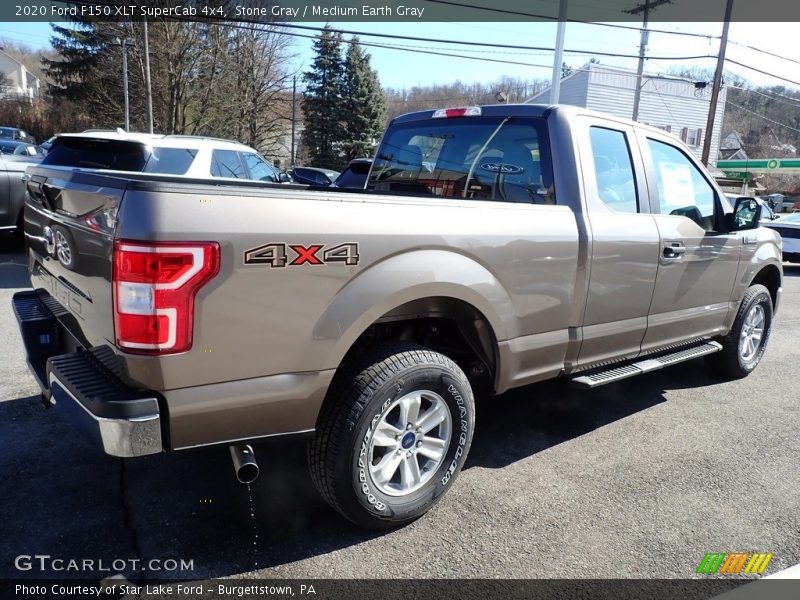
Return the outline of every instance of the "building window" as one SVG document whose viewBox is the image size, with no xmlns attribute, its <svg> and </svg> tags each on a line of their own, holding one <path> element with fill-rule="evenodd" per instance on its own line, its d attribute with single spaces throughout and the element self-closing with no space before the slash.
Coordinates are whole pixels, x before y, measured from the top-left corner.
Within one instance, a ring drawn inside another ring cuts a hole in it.
<svg viewBox="0 0 800 600">
<path fill-rule="evenodd" d="M 698 128 L 691 128 L 683 127 L 681 134 L 681 140 L 691 147 L 697 147 L 701 144 L 702 138 L 702 129 Z"/>
</svg>

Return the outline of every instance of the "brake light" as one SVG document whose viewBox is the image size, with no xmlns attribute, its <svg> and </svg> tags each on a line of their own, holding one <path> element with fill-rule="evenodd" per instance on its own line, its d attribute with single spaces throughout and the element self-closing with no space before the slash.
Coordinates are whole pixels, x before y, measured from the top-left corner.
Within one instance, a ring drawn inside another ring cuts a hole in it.
<svg viewBox="0 0 800 600">
<path fill-rule="evenodd" d="M 478 106 L 472 106 L 470 107 L 462 107 L 438 109 L 433 113 L 432 118 L 448 118 L 468 116 L 481 116 L 482 112 L 481 108 Z"/>
<path fill-rule="evenodd" d="M 183 352 L 190 349 L 192 344 L 194 301 L 197 291 L 219 272 L 220 244 L 209 242 L 174 243 L 156 242 L 144 244 L 135 242 L 117 241 L 114 246 L 113 265 L 113 295 L 116 344 L 121 348 L 135 352 L 159 354 Z"/>
</svg>

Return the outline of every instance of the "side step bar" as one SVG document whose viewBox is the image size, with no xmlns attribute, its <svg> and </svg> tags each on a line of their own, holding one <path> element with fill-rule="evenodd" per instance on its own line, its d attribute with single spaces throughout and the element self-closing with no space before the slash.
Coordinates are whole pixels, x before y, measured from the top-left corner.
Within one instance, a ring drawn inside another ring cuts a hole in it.
<svg viewBox="0 0 800 600">
<path fill-rule="evenodd" d="M 572 386 L 581 389 L 590 389 L 639 375 L 699 357 L 719 352 L 722 348 L 721 344 L 715 341 L 709 341 L 696 346 L 675 351 L 655 357 L 643 359 L 639 361 L 587 374 L 572 377 L 569 381 Z"/>
</svg>

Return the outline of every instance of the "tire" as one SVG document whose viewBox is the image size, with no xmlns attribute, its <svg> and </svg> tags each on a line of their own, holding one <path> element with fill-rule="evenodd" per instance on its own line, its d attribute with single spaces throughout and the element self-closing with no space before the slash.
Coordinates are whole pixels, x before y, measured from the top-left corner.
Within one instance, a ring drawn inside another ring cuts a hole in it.
<svg viewBox="0 0 800 600">
<path fill-rule="evenodd" d="M 315 436 L 308 444 L 309 469 L 315 485 L 325 500 L 342 515 L 359 526 L 374 529 L 384 529 L 404 525 L 424 515 L 453 484 L 464 463 L 471 444 L 474 427 L 474 398 L 469 382 L 460 368 L 451 360 L 443 355 L 412 344 L 377 347 L 356 364 L 335 376 L 319 416 Z M 400 428 L 401 421 L 412 420 L 411 427 Z M 414 406 L 418 407 L 418 416 L 414 418 Z"/>
<path fill-rule="evenodd" d="M 747 376 L 756 368 L 764 354 L 770 336 L 773 314 L 772 299 L 768 290 L 764 285 L 756 284 L 748 288 L 741 303 L 732 327 L 728 335 L 720 340 L 723 346 L 721 351 L 709 357 L 709 361 L 714 369 L 722 375 L 732 378 L 741 378 Z M 760 336 L 756 341 L 748 332 L 757 334 L 760 327 Z M 745 337 L 754 340 L 748 347 Z"/>
</svg>

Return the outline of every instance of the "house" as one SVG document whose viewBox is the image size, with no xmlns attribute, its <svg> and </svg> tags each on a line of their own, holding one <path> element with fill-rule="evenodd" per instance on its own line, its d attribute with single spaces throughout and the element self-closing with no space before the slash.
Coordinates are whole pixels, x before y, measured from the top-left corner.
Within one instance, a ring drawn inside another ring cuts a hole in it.
<svg viewBox="0 0 800 600">
<path fill-rule="evenodd" d="M 722 160 L 744 160 L 748 158 L 743 142 L 739 133 L 735 131 L 732 131 L 722 139 L 719 151 L 719 158 Z"/>
<path fill-rule="evenodd" d="M 26 67 L 20 62 L 5 52 L 0 49 L 0 97 L 25 98 L 31 101 L 39 95 L 40 85 L 39 79 L 30 73 Z"/>
<path fill-rule="evenodd" d="M 711 87 L 704 82 L 696 84 L 673 76 L 642 75 L 638 121 L 663 129 L 686 143 L 693 150 L 697 157 L 701 157 L 710 103 Z M 636 71 L 593 63 L 589 63 L 586 67 L 575 71 L 561 80 L 559 103 L 579 106 L 624 118 L 632 118 L 637 76 Z M 718 156 L 719 142 L 726 99 L 726 90 L 723 86 L 719 96 L 710 151 L 712 161 Z M 549 103 L 551 91 L 548 87 L 525 102 L 530 103 Z"/>
</svg>

